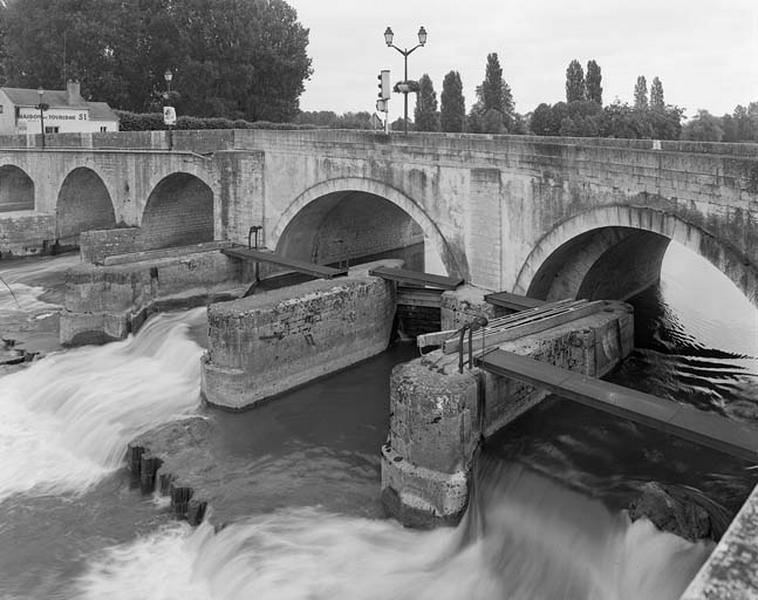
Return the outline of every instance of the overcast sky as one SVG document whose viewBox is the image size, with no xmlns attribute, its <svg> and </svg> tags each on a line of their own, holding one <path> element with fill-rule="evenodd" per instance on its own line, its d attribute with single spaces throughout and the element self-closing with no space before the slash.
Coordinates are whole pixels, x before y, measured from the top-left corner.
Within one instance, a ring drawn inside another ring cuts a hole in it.
<svg viewBox="0 0 758 600">
<path fill-rule="evenodd" d="M 497 52 L 518 111 L 526 114 L 541 102 L 565 101 L 565 71 L 571 59 L 577 58 L 586 70 L 587 61 L 594 58 L 602 68 L 603 102 L 631 101 L 637 75 L 645 75 L 649 84 L 657 74 L 663 83 L 665 102 L 685 107 L 689 118 L 701 107 L 717 115 L 732 111 L 736 105 L 758 100 L 758 0 L 465 0 L 286 0 L 297 10 L 299 21 L 310 30 L 308 54 L 313 58 L 314 72 L 301 99 L 301 110 L 374 111 L 377 88 L 378 70 L 390 68 L 392 82 L 402 79 L 403 56 L 383 43 L 383 31 L 389 25 L 395 31 L 395 45 L 407 49 L 416 44 L 418 27 L 423 24 L 428 32 L 428 44 L 409 55 L 409 79 L 416 79 L 428 72 L 439 97 L 444 76 L 450 69 L 461 72 L 467 109 L 473 104 L 475 87 L 483 81 L 487 53 Z M 402 95 L 392 95 L 390 118 L 402 115 Z M 411 95 L 409 113 L 415 105 Z"/>
</svg>

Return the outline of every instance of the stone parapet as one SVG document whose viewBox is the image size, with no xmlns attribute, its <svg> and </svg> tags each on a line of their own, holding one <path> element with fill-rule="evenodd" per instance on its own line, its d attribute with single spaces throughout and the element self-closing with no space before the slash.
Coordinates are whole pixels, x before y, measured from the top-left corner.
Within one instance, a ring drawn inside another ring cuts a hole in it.
<svg viewBox="0 0 758 600">
<path fill-rule="evenodd" d="M 709 557 L 683 594 L 680 600 L 746 600 L 758 598 L 758 522 L 758 485 L 750 495 Z"/>
<path fill-rule="evenodd" d="M 389 343 L 395 308 L 395 291 L 393 283 L 368 275 L 368 270 L 376 265 L 401 266 L 402 260 L 384 260 L 351 269 L 348 277 L 329 280 L 318 280 L 250 296 L 243 299 L 211 305 L 209 309 L 209 348 L 202 361 L 202 388 L 208 403 L 234 409 L 245 408 L 312 380 L 349 366 L 384 351 Z"/>
</svg>

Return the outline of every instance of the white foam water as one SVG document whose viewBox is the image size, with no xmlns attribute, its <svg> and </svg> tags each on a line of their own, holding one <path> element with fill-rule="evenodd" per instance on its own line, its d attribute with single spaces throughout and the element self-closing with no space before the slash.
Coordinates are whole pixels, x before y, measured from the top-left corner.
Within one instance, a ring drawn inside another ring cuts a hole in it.
<svg viewBox="0 0 758 600">
<path fill-rule="evenodd" d="M 148 322 L 136 336 L 103 346 L 87 347 L 51 354 L 24 370 L 0 378 L 0 484 L 0 499 L 19 492 L 38 494 L 82 492 L 121 465 L 127 443 L 135 436 L 159 424 L 192 412 L 199 404 L 201 347 L 186 335 L 190 324 L 205 317 L 205 308 L 199 308 L 177 315 L 161 315 Z"/>
<path fill-rule="evenodd" d="M 670 534 L 657 531 L 648 521 L 629 522 L 624 515 L 611 513 L 601 504 L 534 473 L 508 467 L 492 491 L 482 496 L 458 528 L 423 532 L 406 529 L 391 520 L 374 520 L 327 513 L 316 508 L 290 509 L 252 517 L 215 532 L 207 523 L 194 530 L 180 523 L 126 544 L 113 547 L 93 558 L 88 571 L 76 583 L 81 600 L 108 598 L 112 600 L 143 598 L 154 600 L 234 600 L 252 598 L 259 600 L 387 600 L 494 600 L 666 600 L 678 598 L 710 551 L 712 545 L 691 543 Z"/>
</svg>

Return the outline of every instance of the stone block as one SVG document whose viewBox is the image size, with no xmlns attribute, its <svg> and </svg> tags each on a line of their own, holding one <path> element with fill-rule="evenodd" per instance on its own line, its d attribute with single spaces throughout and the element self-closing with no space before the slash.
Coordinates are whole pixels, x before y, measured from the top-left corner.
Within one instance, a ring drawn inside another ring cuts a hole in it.
<svg viewBox="0 0 758 600">
<path fill-rule="evenodd" d="M 202 362 L 203 392 L 211 404 L 237 409 L 247 407 L 309 381 L 346 367 L 383 351 L 389 342 L 395 309 L 395 291 L 393 283 L 368 275 L 368 270 L 378 264 L 398 266 L 400 261 L 389 260 L 363 265 L 351 270 L 348 277 L 331 280 L 316 280 L 290 287 L 256 294 L 243 299 L 211 305 L 209 309 L 209 348 Z"/>
</svg>

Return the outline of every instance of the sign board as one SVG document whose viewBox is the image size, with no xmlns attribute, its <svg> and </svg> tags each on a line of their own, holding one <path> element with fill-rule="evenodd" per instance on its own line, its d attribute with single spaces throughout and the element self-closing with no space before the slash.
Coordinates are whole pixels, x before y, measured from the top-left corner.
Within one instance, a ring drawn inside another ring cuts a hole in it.
<svg viewBox="0 0 758 600">
<path fill-rule="evenodd" d="M 176 124 L 176 114 L 174 106 L 164 106 L 163 109 L 164 124 L 168 125 L 172 125 Z"/>
<path fill-rule="evenodd" d="M 61 122 L 72 121 L 88 121 L 88 110 L 48 108 L 43 111 L 44 120 Z M 22 107 L 17 111 L 17 122 L 26 121 L 35 121 L 39 122 L 40 118 L 40 111 L 37 109 Z"/>
</svg>

